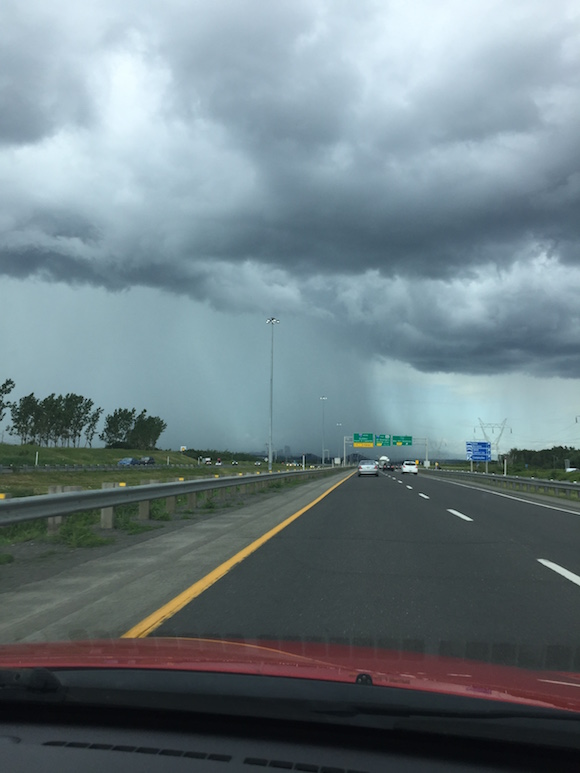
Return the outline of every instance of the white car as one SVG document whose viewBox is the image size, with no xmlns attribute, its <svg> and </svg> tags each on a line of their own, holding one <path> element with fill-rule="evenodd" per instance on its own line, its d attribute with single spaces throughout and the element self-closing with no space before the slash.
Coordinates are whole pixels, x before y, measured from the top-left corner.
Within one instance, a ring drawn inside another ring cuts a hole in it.
<svg viewBox="0 0 580 773">
<path fill-rule="evenodd" d="M 378 477 L 379 473 L 379 466 L 377 461 L 371 460 L 363 460 L 359 462 L 358 471 L 358 476 L 365 475 L 373 475 Z"/>
<path fill-rule="evenodd" d="M 401 474 L 407 473 L 411 473 L 418 474 L 418 469 L 417 465 L 415 461 L 404 461 L 401 466 Z"/>
</svg>

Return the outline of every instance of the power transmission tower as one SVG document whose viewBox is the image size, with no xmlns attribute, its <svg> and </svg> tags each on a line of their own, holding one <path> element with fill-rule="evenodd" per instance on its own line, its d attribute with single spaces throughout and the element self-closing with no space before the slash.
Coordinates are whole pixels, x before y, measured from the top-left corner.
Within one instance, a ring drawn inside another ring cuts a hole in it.
<svg viewBox="0 0 580 773">
<path fill-rule="evenodd" d="M 506 429 L 509 429 L 511 434 L 512 430 L 511 427 L 506 427 L 507 418 L 501 423 L 484 423 L 481 418 L 478 418 L 481 430 L 486 441 L 490 443 L 493 451 L 494 449 L 498 460 L 499 460 L 499 445 L 503 434 Z M 487 430 L 491 430 L 491 434 L 494 435 L 496 429 L 498 431 L 498 436 L 492 440 Z"/>
<path fill-rule="evenodd" d="M 440 455 L 443 447 L 448 445 L 446 440 L 442 438 L 442 440 L 434 442 L 432 447 L 435 454 L 436 455 Z"/>
</svg>

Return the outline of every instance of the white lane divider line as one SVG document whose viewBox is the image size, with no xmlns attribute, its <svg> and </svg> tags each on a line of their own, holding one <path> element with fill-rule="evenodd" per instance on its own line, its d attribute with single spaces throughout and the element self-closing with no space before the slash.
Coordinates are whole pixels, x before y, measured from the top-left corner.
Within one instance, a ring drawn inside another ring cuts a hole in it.
<svg viewBox="0 0 580 773">
<path fill-rule="evenodd" d="M 412 490 L 413 487 L 409 485 L 407 485 L 406 488 L 410 490 Z"/>
<path fill-rule="evenodd" d="M 397 483 L 402 484 L 402 481 L 401 480 L 397 480 Z"/>
<path fill-rule="evenodd" d="M 545 559 L 537 559 L 539 563 L 559 574 L 565 578 L 579 586 L 580 586 L 580 576 L 573 573 L 557 564 Z"/>
<path fill-rule="evenodd" d="M 429 500 L 430 498 L 429 496 L 423 493 L 419 493 L 419 497 L 420 497 L 424 499 Z"/>
<path fill-rule="evenodd" d="M 473 521 L 473 519 L 458 511 L 453 509 L 449 509 L 446 511 L 466 521 L 471 522 Z"/>
</svg>

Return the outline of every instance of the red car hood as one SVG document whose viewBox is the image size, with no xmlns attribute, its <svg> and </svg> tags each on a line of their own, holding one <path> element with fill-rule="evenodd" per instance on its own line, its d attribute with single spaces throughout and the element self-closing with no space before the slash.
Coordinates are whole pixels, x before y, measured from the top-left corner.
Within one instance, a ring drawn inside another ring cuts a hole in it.
<svg viewBox="0 0 580 773">
<path fill-rule="evenodd" d="M 374 686 L 391 687 L 569 710 L 580 713 L 580 674 L 549 671 L 537 671 L 452 658 L 360 647 L 302 642 L 251 642 L 177 638 L 148 638 L 0 645 L 0 669 L 12 667 L 162 669 L 260 675 L 353 683 L 359 674 L 369 674 Z"/>
</svg>

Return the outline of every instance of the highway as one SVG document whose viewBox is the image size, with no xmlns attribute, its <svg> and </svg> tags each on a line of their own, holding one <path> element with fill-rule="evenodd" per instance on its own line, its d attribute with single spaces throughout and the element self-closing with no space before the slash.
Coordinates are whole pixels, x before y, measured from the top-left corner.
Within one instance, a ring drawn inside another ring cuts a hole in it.
<svg viewBox="0 0 580 773">
<path fill-rule="evenodd" d="M 436 474 L 402 475 L 382 472 L 379 477 L 351 477 L 245 559 L 155 630 L 154 636 L 193 636 L 244 639 L 305 639 L 362 644 L 462 656 L 521 665 L 569 668 L 580 663 L 580 514 L 565 511 L 565 504 L 541 505 L 456 483 Z"/>
<path fill-rule="evenodd" d="M 0 642 L 163 636 L 274 640 L 295 639 L 348 643 L 580 672 L 580 505 L 560 500 L 501 492 L 449 479 L 444 474 L 420 472 L 417 476 L 381 472 L 378 478 L 341 475 L 309 482 L 274 495 L 252 497 L 243 507 L 196 515 L 192 520 L 143 535 L 122 545 L 74 552 L 63 563 L 51 556 L 28 564 L 21 583 L 10 581 L 11 564 L 0 571 Z"/>
</svg>

